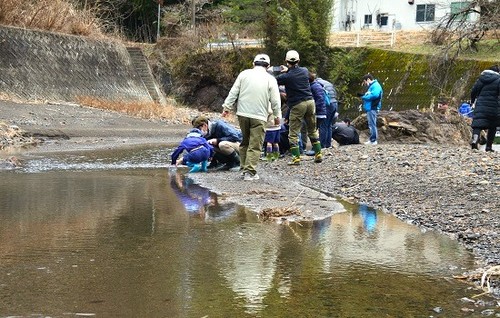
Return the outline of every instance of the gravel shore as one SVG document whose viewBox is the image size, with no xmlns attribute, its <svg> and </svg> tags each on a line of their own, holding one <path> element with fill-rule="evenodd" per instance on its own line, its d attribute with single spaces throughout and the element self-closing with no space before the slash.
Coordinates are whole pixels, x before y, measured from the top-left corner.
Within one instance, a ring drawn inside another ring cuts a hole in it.
<svg viewBox="0 0 500 318">
<path fill-rule="evenodd" d="M 324 150 L 324 162 L 315 165 L 311 157 L 304 156 L 301 166 L 287 166 L 287 157 L 271 163 L 261 162 L 258 169 L 261 180 L 244 182 L 238 172 L 198 173 L 191 176 L 199 183 L 222 195 L 224 199 L 243 204 L 259 212 L 265 208 L 282 207 L 297 203 L 306 218 L 320 218 L 342 211 L 342 206 L 332 198 L 336 197 L 353 202 L 365 203 L 422 228 L 441 232 L 456 239 L 477 256 L 478 272 L 500 264 L 500 152 L 473 151 L 466 146 L 450 146 L 430 144 L 404 144 L 382 143 L 376 146 L 356 145 Z M 0 102 L 1 121 L 29 132 L 51 131 L 61 135 L 55 143 L 44 143 L 35 147 L 40 151 L 60 151 L 117 147 L 123 145 L 153 143 L 176 144 L 185 134 L 189 126 L 161 121 L 137 119 L 117 113 L 74 106 L 32 105 L 22 105 Z M 0 155 L 5 159 L 8 155 L 3 151 Z"/>
</svg>

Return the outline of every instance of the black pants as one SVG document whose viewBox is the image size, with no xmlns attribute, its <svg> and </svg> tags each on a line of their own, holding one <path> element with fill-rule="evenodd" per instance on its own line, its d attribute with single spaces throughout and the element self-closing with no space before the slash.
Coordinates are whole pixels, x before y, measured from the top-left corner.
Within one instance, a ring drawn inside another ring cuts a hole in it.
<svg viewBox="0 0 500 318">
<path fill-rule="evenodd" d="M 491 149 L 493 144 L 497 128 L 495 127 L 490 127 L 487 129 L 486 144 L 486 148 Z M 473 128 L 473 135 L 477 135 L 479 136 L 481 132 L 484 129 L 480 128 Z"/>
</svg>

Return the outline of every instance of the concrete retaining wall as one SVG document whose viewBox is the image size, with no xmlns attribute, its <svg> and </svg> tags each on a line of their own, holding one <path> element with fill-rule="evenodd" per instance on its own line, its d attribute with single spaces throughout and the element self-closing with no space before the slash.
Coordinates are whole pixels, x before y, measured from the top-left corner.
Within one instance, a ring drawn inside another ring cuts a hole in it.
<svg viewBox="0 0 500 318">
<path fill-rule="evenodd" d="M 95 40 L 74 36 L 9 27 L 0 26 L 0 94 L 8 98 L 26 101 L 57 101 L 78 102 L 80 98 L 87 97 L 112 101 L 128 101 L 151 102 L 152 99 L 139 75 L 135 71 L 126 47 L 116 42 Z"/>
</svg>

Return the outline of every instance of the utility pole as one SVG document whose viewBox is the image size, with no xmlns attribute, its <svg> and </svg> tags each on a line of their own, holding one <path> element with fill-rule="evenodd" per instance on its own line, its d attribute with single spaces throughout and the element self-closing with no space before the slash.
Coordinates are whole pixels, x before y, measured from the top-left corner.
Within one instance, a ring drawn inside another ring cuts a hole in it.
<svg viewBox="0 0 500 318">
<path fill-rule="evenodd" d="M 157 34 L 156 41 L 157 43 L 160 37 L 160 30 L 161 12 L 161 4 L 162 0 L 158 1 L 157 22 Z"/>
<path fill-rule="evenodd" d="M 192 19 L 192 23 L 191 25 L 194 32 L 195 30 L 195 12 L 196 14 L 195 0 L 191 0 L 191 5 Z"/>
<path fill-rule="evenodd" d="M 158 5 L 157 16 L 157 32 L 156 41 L 157 43 L 160 37 L 160 33 L 161 17 L 161 7 L 164 3 L 164 0 L 154 0 L 156 1 Z"/>
</svg>

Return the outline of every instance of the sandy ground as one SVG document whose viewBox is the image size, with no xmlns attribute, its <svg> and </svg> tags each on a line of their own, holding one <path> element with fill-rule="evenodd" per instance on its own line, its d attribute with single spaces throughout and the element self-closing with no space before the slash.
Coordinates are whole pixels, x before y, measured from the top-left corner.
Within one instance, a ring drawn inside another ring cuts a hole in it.
<svg viewBox="0 0 500 318">
<path fill-rule="evenodd" d="M 483 270 L 500 265 L 500 152 L 473 151 L 466 147 L 436 145 L 382 144 L 375 146 L 356 145 L 324 150 L 324 162 L 315 165 L 311 157 L 304 156 L 301 166 L 286 166 L 287 157 L 271 163 L 261 162 L 258 169 L 261 180 L 244 182 L 238 172 L 196 173 L 191 176 L 198 182 L 230 200 L 249 207 L 258 212 L 268 208 L 282 209 L 296 206 L 301 212 L 301 216 L 292 216 L 290 220 L 322 218 L 344 210 L 335 198 L 367 204 L 427 230 L 435 230 L 455 238 L 477 256 L 478 271 L 469 275 L 477 280 Z M 137 119 L 122 114 L 73 105 L 54 104 L 50 105 L 18 104 L 0 101 L 0 120 L 46 140 L 38 146 L 16 152 L 50 152 L 106 148 L 146 144 L 176 145 L 184 136 L 188 127 L 166 121 Z M 0 155 L 0 159 L 9 156 L 13 153 L 4 151 Z M 197 114 L 184 111 L 180 116 L 192 116 Z"/>
<path fill-rule="evenodd" d="M 0 121 L 12 126 L 16 126 L 25 132 L 44 141 L 35 148 L 27 150 L 39 152 L 65 151 L 116 147 L 140 144 L 174 144 L 186 134 L 186 126 L 171 123 L 165 120 L 146 120 L 133 117 L 120 113 L 85 107 L 73 104 L 22 104 L 0 101 Z M 187 116 L 183 111 L 182 116 Z"/>
</svg>

